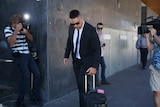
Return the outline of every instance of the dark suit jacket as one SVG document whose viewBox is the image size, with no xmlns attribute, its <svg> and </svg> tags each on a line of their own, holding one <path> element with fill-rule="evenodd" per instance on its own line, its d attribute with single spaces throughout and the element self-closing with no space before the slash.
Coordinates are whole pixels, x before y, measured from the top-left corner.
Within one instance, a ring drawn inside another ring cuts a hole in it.
<svg viewBox="0 0 160 107">
<path fill-rule="evenodd" d="M 81 37 L 80 44 L 80 51 L 79 49 L 81 60 L 83 64 L 86 68 L 86 69 L 90 67 L 98 68 L 98 66 L 100 62 L 101 53 L 100 42 L 96 31 L 94 27 L 88 23 L 86 22 L 85 22 Z M 70 53 L 72 53 L 73 63 L 74 65 L 74 55 L 73 48 L 74 50 L 73 43 L 73 39 L 74 29 L 75 29 L 71 24 L 69 27 L 69 34 L 67 42 L 67 45 L 64 57 L 67 58 L 69 58 Z"/>
</svg>

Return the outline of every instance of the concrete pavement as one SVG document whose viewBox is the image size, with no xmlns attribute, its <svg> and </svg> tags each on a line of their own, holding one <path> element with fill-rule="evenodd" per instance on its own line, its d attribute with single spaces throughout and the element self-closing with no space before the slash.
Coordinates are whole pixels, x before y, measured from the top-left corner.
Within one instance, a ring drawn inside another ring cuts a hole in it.
<svg viewBox="0 0 160 107">
<path fill-rule="evenodd" d="M 149 72 L 148 65 L 145 70 L 141 68 L 141 66 L 140 64 L 128 68 L 113 75 L 106 79 L 113 84 L 109 85 L 103 85 L 100 87 L 96 87 L 105 90 L 105 93 L 108 99 L 108 107 L 155 107 L 154 104 L 153 100 L 152 91 L 150 90 L 149 79 Z M 78 91 L 75 91 L 71 93 L 60 98 L 54 100 L 50 102 L 45 104 L 43 107 L 79 107 Z M 26 107 L 39 107 L 27 104 L 28 106 Z M 6 102 L 5 107 L 12 107 L 11 105 L 7 105 L 7 103 Z"/>
<path fill-rule="evenodd" d="M 154 104 L 153 99 L 152 92 L 150 88 L 149 81 L 149 68 L 148 70 L 149 61 L 148 64 L 145 70 L 141 68 L 141 65 L 136 65 L 128 68 L 106 79 L 112 83 L 111 85 L 103 85 L 100 87 L 97 88 L 104 89 L 109 102 L 108 107 L 155 107 Z M 45 107 L 79 107 L 78 100 L 78 93 L 79 92 L 75 91 L 61 98 L 55 100 L 45 105 Z"/>
</svg>

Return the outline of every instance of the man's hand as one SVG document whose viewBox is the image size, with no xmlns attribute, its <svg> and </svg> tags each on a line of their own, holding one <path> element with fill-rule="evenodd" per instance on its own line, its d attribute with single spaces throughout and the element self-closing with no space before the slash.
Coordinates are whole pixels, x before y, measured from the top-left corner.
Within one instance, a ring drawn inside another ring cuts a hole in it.
<svg viewBox="0 0 160 107">
<path fill-rule="evenodd" d="M 22 29 L 21 33 L 26 34 L 28 34 L 29 33 L 27 29 L 23 28 Z"/>
<path fill-rule="evenodd" d="M 105 47 L 106 45 L 106 43 L 104 43 L 100 46 Z"/>
<path fill-rule="evenodd" d="M 21 30 L 23 27 L 21 23 L 17 24 L 16 23 L 15 30 L 15 31 L 19 31 L 17 32 L 21 31 Z"/>
<path fill-rule="evenodd" d="M 150 30 L 151 34 L 152 35 L 153 35 L 157 34 L 157 30 L 153 28 L 148 29 Z"/>
<path fill-rule="evenodd" d="M 68 58 L 64 58 L 64 64 L 67 65 L 68 63 Z"/>
<path fill-rule="evenodd" d="M 90 69 L 89 67 L 87 71 L 86 71 L 88 75 L 92 75 L 91 76 L 95 74 L 96 74 L 96 68 L 92 67 L 90 67 Z"/>
</svg>

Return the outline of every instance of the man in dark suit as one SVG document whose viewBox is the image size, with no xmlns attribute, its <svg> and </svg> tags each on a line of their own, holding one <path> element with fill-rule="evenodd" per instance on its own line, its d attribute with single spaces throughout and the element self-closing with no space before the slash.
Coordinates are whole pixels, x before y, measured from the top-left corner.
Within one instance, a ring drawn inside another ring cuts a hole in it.
<svg viewBox="0 0 160 107">
<path fill-rule="evenodd" d="M 85 91 L 84 84 L 84 77 L 86 72 L 89 74 L 87 75 L 92 75 L 96 74 L 96 69 L 97 69 L 100 62 L 101 54 L 100 42 L 98 36 L 94 27 L 88 23 L 83 20 L 83 18 L 78 10 L 74 10 L 70 11 L 70 20 L 69 33 L 68 37 L 67 44 L 64 57 L 64 62 L 65 66 L 67 64 L 70 53 L 72 53 L 73 65 L 74 72 L 76 77 L 77 87 L 78 85 L 80 103 L 80 107 L 83 107 L 82 95 Z"/>
</svg>

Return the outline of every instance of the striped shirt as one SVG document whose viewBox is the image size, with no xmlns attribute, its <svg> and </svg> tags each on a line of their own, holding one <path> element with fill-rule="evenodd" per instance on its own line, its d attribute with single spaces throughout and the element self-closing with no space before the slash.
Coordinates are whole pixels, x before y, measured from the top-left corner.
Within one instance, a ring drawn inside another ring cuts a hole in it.
<svg viewBox="0 0 160 107">
<path fill-rule="evenodd" d="M 13 53 L 18 52 L 22 54 L 29 54 L 29 50 L 27 40 L 25 35 L 19 32 L 18 32 L 15 44 L 12 46 L 11 46 Z M 14 29 L 13 27 L 7 26 L 9 27 L 5 27 L 4 32 L 5 38 L 7 38 L 13 35 Z"/>
</svg>

